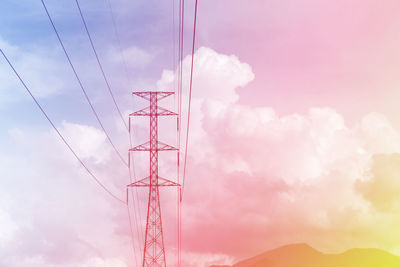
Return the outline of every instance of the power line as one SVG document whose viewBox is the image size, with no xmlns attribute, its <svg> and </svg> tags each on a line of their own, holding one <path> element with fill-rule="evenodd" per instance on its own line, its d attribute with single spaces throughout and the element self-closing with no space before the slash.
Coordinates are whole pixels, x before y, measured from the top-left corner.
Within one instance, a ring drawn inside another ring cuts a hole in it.
<svg viewBox="0 0 400 267">
<path fill-rule="evenodd" d="M 132 143 L 131 134 L 130 130 L 131 126 L 126 125 L 125 121 L 116 102 L 104 72 L 97 53 L 89 31 L 84 17 L 79 4 L 78 0 L 76 0 L 77 5 L 87 34 L 94 52 L 101 71 L 104 79 L 106 83 L 108 89 L 114 101 L 114 103 L 124 124 L 128 131 L 129 137 L 130 148 L 132 148 Z M 132 82 L 128 73 L 126 60 L 124 55 L 116 22 L 111 2 L 110 0 L 106 0 L 107 2 L 108 9 L 110 13 L 113 27 L 116 38 L 123 63 L 123 66 L 127 80 L 130 84 Z M 132 199 L 134 211 L 134 216 L 136 232 L 139 238 L 143 239 L 143 229 L 139 225 L 138 220 L 141 216 L 139 209 L 139 197 L 137 188 L 135 188 L 136 194 L 137 204 L 135 198 L 132 191 L 131 192 Z M 132 179 L 131 167 L 128 163 L 129 173 L 129 177 L 130 183 L 136 182 L 136 177 L 133 156 L 132 154 L 132 161 L 130 161 L 131 157 L 129 152 L 129 162 L 132 162 L 133 175 L 134 179 Z M 129 217 L 129 224 L 132 237 L 133 235 L 133 229 L 131 217 Z M 132 245 L 135 246 L 134 239 L 132 238 Z M 139 241 L 139 250 L 141 250 L 140 243 Z M 136 203 L 138 207 L 138 212 L 135 204 Z M 128 208 L 129 216 L 130 216 L 129 206 Z M 141 235 L 138 233 L 140 228 Z M 135 251 L 135 259 L 137 262 L 136 255 Z M 139 215 L 138 217 L 137 212 Z M 130 119 L 129 122 L 130 125 Z"/>
<path fill-rule="evenodd" d="M 86 99 L 89 105 L 99 124 L 106 135 L 107 138 L 113 148 L 123 163 L 127 166 L 128 166 L 127 162 L 126 162 L 117 149 L 111 139 L 108 133 L 102 123 L 96 111 L 93 106 L 87 93 L 80 79 L 67 51 L 62 41 L 53 21 L 48 10 L 44 1 L 45 0 L 41 0 L 43 6 L 49 19 L 53 29 L 64 52 L 73 72 Z"/>
<path fill-rule="evenodd" d="M 132 148 L 132 144 L 130 135 L 129 128 L 124 119 L 121 111 L 117 103 L 101 62 L 96 49 L 91 35 L 87 25 L 86 20 L 84 16 L 80 5 L 78 0 L 76 0 L 77 7 L 87 35 L 90 42 L 90 44 L 95 56 L 100 70 L 108 90 L 111 97 L 120 117 L 125 127 L 129 134 L 130 148 Z M 112 20 L 114 29 L 117 39 L 121 55 L 123 59 L 124 66 L 126 75 L 129 79 L 124 54 L 123 56 L 122 48 L 120 40 L 117 29 L 115 20 L 111 4 L 112 3 L 108 0 L 108 5 Z M 138 264 L 136 254 L 135 244 L 133 236 L 133 228 L 130 209 L 129 208 L 129 201 L 127 205 L 129 220 L 129 224 L 131 235 L 134 256 L 137 266 Z M 139 228 L 136 211 L 134 206 L 134 216 L 136 232 L 138 237 L 140 237 L 139 233 Z M 129 170 L 129 175 L 130 183 L 133 183 L 132 175 L 131 171 L 130 166 L 128 166 Z M 132 196 L 132 200 L 135 207 L 135 200 L 131 191 Z M 137 189 L 135 194 L 138 194 Z M 139 250 L 140 248 L 140 241 L 139 243 Z M 132 166 L 134 163 L 132 160 Z M 136 196 L 138 200 L 138 195 Z"/>
<path fill-rule="evenodd" d="M 184 165 L 183 175 L 182 186 L 182 190 L 181 199 L 182 201 L 185 182 L 186 173 L 187 159 L 187 154 L 188 148 L 190 123 L 191 105 L 192 88 L 193 78 L 194 57 L 194 53 L 196 36 L 196 29 L 197 15 L 197 11 L 198 1 L 196 0 L 195 3 L 194 23 L 193 30 L 192 54 L 191 63 L 190 86 L 189 84 L 189 99 L 188 110 L 186 138 L 185 148 Z"/>
<path fill-rule="evenodd" d="M 80 5 L 78 0 L 75 0 L 81 18 L 92 49 L 96 58 L 98 65 L 111 97 L 118 112 L 120 117 L 124 124 L 129 135 L 130 135 L 128 126 L 123 118 L 123 116 L 114 96 L 109 82 L 105 73 L 99 57 L 89 30 L 84 16 Z M 122 54 L 122 50 L 115 21 L 113 14 L 111 4 L 109 0 L 108 2 L 109 6 L 112 17 L 113 23 L 114 28 L 117 35 L 118 42 L 120 46 L 121 52 Z M 134 209 L 134 214 L 135 224 L 138 236 L 140 236 L 138 230 L 139 229 L 137 219 L 136 213 L 136 209 Z M 133 183 L 132 174 L 130 168 L 130 166 L 128 166 L 129 170 L 129 173 L 130 183 Z M 132 148 L 132 146 L 131 137 L 129 137 L 130 144 L 130 148 Z M 132 162 L 132 166 L 134 164 L 133 160 Z M 131 222 L 129 226 L 132 226 Z M 144 231 L 141 228 L 142 232 Z M 134 202 L 134 197 L 133 200 Z"/>
<path fill-rule="evenodd" d="M 180 160 L 181 138 L 182 104 L 182 82 L 183 76 L 182 78 L 183 70 L 183 45 L 184 37 L 183 39 L 184 29 L 184 0 L 180 0 L 179 3 L 179 47 L 178 52 L 179 50 L 178 57 L 179 64 L 178 77 L 178 145 L 177 160 L 178 180 L 178 184 L 180 181 Z M 177 206 L 178 212 L 178 267 L 182 266 L 181 265 L 181 198 L 182 192 L 180 187 L 178 190 L 178 208 Z"/>
<path fill-rule="evenodd" d="M 127 203 L 126 203 L 129 220 L 129 224 L 130 228 L 131 240 L 133 249 L 134 259 L 135 257 L 136 266 L 139 266 L 138 263 L 136 255 L 136 250 L 134 242 L 134 238 L 133 231 L 132 223 L 130 211 L 129 204 L 128 200 L 127 199 Z"/>
<path fill-rule="evenodd" d="M 96 177 L 88 168 L 85 164 L 76 153 L 69 144 L 64 137 L 60 132 L 39 103 L 25 83 L 21 77 L 7 57 L 4 52 L 0 49 L 0 51 L 3 56 L 17 77 L 34 101 L 42 113 L 46 118 L 63 142 L 68 148 L 70 151 L 84 168 L 89 174 L 103 190 L 107 192 L 110 196 L 122 203 L 125 204 L 125 201 L 115 195 Z"/>
<path fill-rule="evenodd" d="M 78 0 L 75 0 L 76 3 L 85 29 L 87 35 L 94 53 L 101 72 L 105 82 L 108 90 L 116 108 L 120 117 L 123 122 L 127 131 L 128 131 L 128 126 L 123 118 L 123 116 L 114 96 L 109 82 L 107 78 L 100 60 L 90 33 L 88 29 L 86 21 L 83 14 Z"/>
<path fill-rule="evenodd" d="M 121 56 L 123 63 L 125 74 L 127 78 L 127 81 L 131 84 L 132 82 L 129 74 L 128 73 L 128 69 L 126 59 L 122 48 L 120 35 L 118 29 L 115 18 L 111 2 L 109 1 L 111 0 L 107 0 L 108 6 L 112 21 L 114 32 L 116 36 L 117 41 Z"/>
<path fill-rule="evenodd" d="M 180 63 L 179 67 L 179 78 L 178 91 L 179 97 L 178 101 L 179 117 L 179 145 L 180 143 L 181 124 L 182 103 L 182 90 L 183 70 L 183 59 L 184 37 L 183 39 L 184 31 L 184 0 L 180 0 L 180 17 L 179 26 L 180 30 L 179 35 L 179 59 Z M 180 149 L 180 144 L 179 147 Z"/>
<path fill-rule="evenodd" d="M 178 154 L 179 154 L 180 150 L 181 137 L 182 113 L 182 95 L 183 73 L 183 59 L 184 37 L 183 39 L 184 31 L 184 0 L 180 0 L 179 11 L 179 60 L 178 81 L 178 96 L 179 94 L 178 103 L 178 112 L 179 116 L 178 123 Z M 178 155 L 178 167 L 180 170 L 180 156 Z"/>
<path fill-rule="evenodd" d="M 140 223 L 142 221 L 141 216 L 141 211 L 139 203 L 139 196 L 137 188 L 135 186 L 135 191 L 136 195 L 137 203 L 136 202 L 138 208 L 136 210 L 134 196 L 132 190 L 131 193 L 132 199 L 134 206 L 134 215 L 136 226 L 137 233 L 143 244 L 144 242 L 144 237 L 143 229 L 139 226 L 138 219 Z M 132 183 L 137 181 L 136 176 L 136 172 L 135 170 L 133 153 L 128 152 L 130 153 L 128 155 L 130 160 L 131 158 L 133 174 L 134 179 L 132 179 L 131 165 L 130 167 L 129 165 L 129 175 L 131 185 Z M 129 137 L 130 147 L 132 150 L 132 140 L 131 131 L 129 133 Z M 141 235 L 139 235 L 139 230 L 137 229 L 140 229 Z M 131 124 L 131 121 L 129 118 L 129 124 Z M 139 248 L 141 248 L 140 244 L 139 243 Z M 129 126 L 131 130 L 131 125 Z"/>
<path fill-rule="evenodd" d="M 176 59 L 176 48 L 175 29 L 175 0 L 172 0 L 172 41 L 173 45 L 172 50 L 172 68 L 175 72 L 175 67 L 176 67 L 175 63 Z M 174 85 L 174 91 L 176 94 L 176 89 Z M 174 96 L 176 95 L 175 93 Z"/>
<path fill-rule="evenodd" d="M 115 35 L 117 40 L 118 46 L 121 56 L 126 77 L 128 82 L 131 83 L 130 77 L 128 73 L 127 65 L 126 61 L 122 47 L 118 29 L 117 26 L 113 10 L 112 5 L 110 0 L 106 0 L 108 5 L 108 9 L 110 13 L 113 27 Z M 133 194 L 131 191 L 132 200 L 134 206 L 134 215 L 137 234 L 143 241 L 143 229 L 139 227 L 138 219 L 141 223 L 141 215 L 139 201 L 139 197 L 137 188 L 135 188 L 136 194 L 137 204 Z M 136 182 L 135 163 L 133 156 L 130 152 L 128 156 L 132 166 L 134 180 L 132 176 L 131 167 L 129 163 L 129 175 L 130 183 Z M 131 125 L 131 120 L 129 119 L 128 131 L 129 137 L 130 148 L 132 148 Z M 138 229 L 140 229 L 141 235 L 139 235 Z M 135 206 L 135 202 L 138 208 L 137 210 Z M 139 215 L 138 217 L 137 212 Z M 140 244 L 139 247 L 140 249 Z"/>
</svg>

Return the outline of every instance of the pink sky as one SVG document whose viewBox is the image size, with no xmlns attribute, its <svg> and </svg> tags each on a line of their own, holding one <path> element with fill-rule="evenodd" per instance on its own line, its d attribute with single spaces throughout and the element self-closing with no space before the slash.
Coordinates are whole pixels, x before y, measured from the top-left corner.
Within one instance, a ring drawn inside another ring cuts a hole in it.
<svg viewBox="0 0 400 267">
<path fill-rule="evenodd" d="M 304 1 L 254 1 L 243 6 L 240 1 L 233 1 L 229 5 L 229 12 L 223 13 L 227 9 L 226 1 L 217 1 L 215 8 L 205 7 L 199 10 L 207 10 L 199 20 L 199 35 L 211 43 L 211 47 L 235 54 L 253 67 L 257 79 L 245 89 L 240 89 L 241 102 L 253 105 L 265 105 L 272 106 L 284 113 L 303 112 L 313 106 L 331 106 L 345 114 L 346 120 L 352 122 L 373 109 L 387 114 L 396 124 L 400 123 L 395 113 L 396 99 L 399 95 L 397 71 L 400 59 L 398 50 L 400 39 L 398 30 L 400 22 L 397 13 L 400 8 L 398 1 L 327 1 L 308 0 Z"/>
</svg>

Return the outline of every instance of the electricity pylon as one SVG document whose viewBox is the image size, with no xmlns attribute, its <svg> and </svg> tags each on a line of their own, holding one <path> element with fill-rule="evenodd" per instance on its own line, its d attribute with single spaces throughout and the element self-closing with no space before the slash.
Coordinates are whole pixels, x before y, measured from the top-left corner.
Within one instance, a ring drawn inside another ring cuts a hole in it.
<svg viewBox="0 0 400 267">
<path fill-rule="evenodd" d="M 166 262 L 162 221 L 160 202 L 159 188 L 165 186 L 180 186 L 179 184 L 158 176 L 158 151 L 177 151 L 177 148 L 158 141 L 158 116 L 173 116 L 178 114 L 158 106 L 158 101 L 175 93 L 172 92 L 158 92 L 148 91 L 146 92 L 133 92 L 133 94 L 149 101 L 150 106 L 130 114 L 130 116 L 150 116 L 150 140 L 144 144 L 131 148 L 129 152 L 138 151 L 149 151 L 150 155 L 150 175 L 145 178 L 128 185 L 128 187 L 149 187 L 149 192 L 147 214 L 143 260 L 142 267 L 166 267 Z"/>
</svg>

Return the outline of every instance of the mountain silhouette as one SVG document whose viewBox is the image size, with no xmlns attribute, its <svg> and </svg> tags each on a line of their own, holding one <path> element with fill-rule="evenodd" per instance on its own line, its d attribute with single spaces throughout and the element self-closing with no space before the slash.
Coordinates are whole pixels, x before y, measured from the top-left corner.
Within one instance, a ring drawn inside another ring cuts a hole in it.
<svg viewBox="0 0 400 267">
<path fill-rule="evenodd" d="M 294 244 L 281 247 L 261 254 L 251 258 L 241 261 L 233 265 L 232 267 L 400 267 L 400 257 L 378 249 L 352 249 L 340 254 L 326 254 L 318 251 L 306 244 Z"/>
</svg>

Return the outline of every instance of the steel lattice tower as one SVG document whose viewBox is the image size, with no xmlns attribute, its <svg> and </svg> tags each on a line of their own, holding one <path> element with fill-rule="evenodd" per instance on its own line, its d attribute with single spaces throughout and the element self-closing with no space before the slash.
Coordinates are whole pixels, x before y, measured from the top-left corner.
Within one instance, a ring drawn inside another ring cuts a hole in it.
<svg viewBox="0 0 400 267">
<path fill-rule="evenodd" d="M 135 112 L 129 116 L 150 116 L 150 140 L 143 144 L 130 149 L 130 151 L 149 151 L 150 157 L 150 173 L 148 177 L 128 185 L 128 187 L 149 187 L 149 192 L 147 214 L 143 260 L 142 267 L 166 267 L 166 262 L 161 212 L 159 189 L 162 186 L 180 186 L 179 184 L 158 176 L 158 151 L 176 151 L 177 149 L 158 140 L 158 116 L 172 116 L 178 114 L 158 106 L 158 101 L 175 93 L 172 92 L 156 92 L 148 91 L 146 92 L 134 92 L 133 94 L 149 101 L 151 106 Z"/>
</svg>

